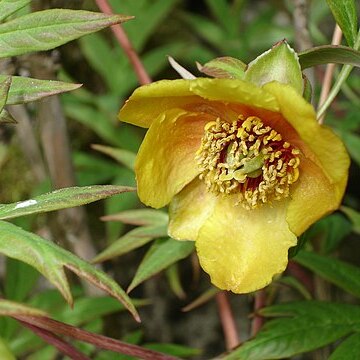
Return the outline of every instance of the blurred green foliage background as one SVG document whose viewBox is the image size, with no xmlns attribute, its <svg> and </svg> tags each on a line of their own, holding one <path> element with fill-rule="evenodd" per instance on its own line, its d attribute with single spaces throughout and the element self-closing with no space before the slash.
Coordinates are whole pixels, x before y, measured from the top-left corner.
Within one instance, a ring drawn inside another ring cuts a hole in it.
<svg viewBox="0 0 360 360">
<path fill-rule="evenodd" d="M 6 298 L 23 302 L 50 311 L 57 319 L 134 343 L 142 344 L 183 357 L 205 359 L 223 352 L 225 347 L 215 303 L 212 299 L 217 292 L 210 288 L 208 278 L 201 273 L 195 259 L 190 255 L 192 248 L 182 248 L 166 260 L 166 214 L 145 212 L 141 215 L 150 217 L 149 223 L 141 224 L 137 213 L 126 213 L 132 220 L 99 222 L 98 217 L 143 208 L 135 193 L 126 193 L 87 207 L 82 226 L 90 235 L 92 245 L 96 254 L 112 246 L 105 257 L 99 260 L 112 259 L 101 264 L 123 286 L 130 284 L 150 247 L 165 259 L 163 263 L 154 265 L 132 293 L 135 298 L 147 299 L 138 301 L 143 325 L 134 324 L 116 301 L 109 298 L 89 298 L 79 283 L 73 287 L 77 302 L 72 312 L 56 292 L 38 278 L 38 274 L 26 265 L 11 259 L 0 259 L 1 292 Z M 0 64 L 1 68 L 14 74 L 34 76 L 37 67 L 49 66 L 51 73 L 59 79 L 84 84 L 81 89 L 61 96 L 61 111 L 66 117 L 76 185 L 110 184 L 136 185 L 132 166 L 134 157 L 144 135 L 144 130 L 118 122 L 117 111 L 139 83 L 127 58 L 109 28 L 67 44 L 38 58 L 33 55 L 21 56 Z M 123 27 L 153 80 L 178 78 L 177 73 L 168 65 L 167 54 L 171 56 L 195 75 L 200 76 L 195 61 L 202 64 L 218 56 L 233 56 L 247 63 L 285 37 L 297 51 L 304 44 L 295 28 L 294 12 L 297 1 L 285 0 L 232 0 L 181 1 L 177 0 L 110 0 L 114 12 L 136 16 L 134 20 L 125 23 Z M 315 249 L 319 259 L 300 257 L 298 262 L 318 274 L 315 278 L 316 289 L 309 289 L 297 279 L 295 269 L 298 263 L 293 262 L 285 276 L 269 288 L 269 304 L 291 300 L 313 299 L 357 303 L 359 294 L 352 289 L 360 287 L 359 278 L 352 285 L 327 270 L 333 256 L 359 267 L 360 201 L 359 183 L 360 151 L 360 92 L 359 71 L 355 69 L 328 113 L 325 122 L 343 138 L 353 161 L 345 200 L 347 218 L 342 211 L 333 214 L 315 224 L 301 239 L 308 241 L 306 249 Z M 52 150 L 43 146 L 46 133 L 37 120 L 40 105 L 33 103 L 24 108 L 32 131 L 22 138 L 14 126 L 0 127 L 0 197 L 2 203 L 18 201 L 51 190 L 52 182 L 48 171 L 47 152 Z M 21 330 L 13 320 L 0 318 L 0 334 L 16 357 L 30 360 L 56 359 L 56 351 L 43 343 L 27 330 Z M 325 0 L 308 1 L 308 40 L 311 46 L 330 44 L 335 22 Z M 66 246 L 71 246 L 62 237 L 67 225 L 51 214 L 16 220 L 23 228 L 41 233 Z M 250 322 L 247 317 L 252 311 L 252 295 L 230 297 L 243 341 L 248 338 Z M 45 176 L 36 176 L 35 165 L 25 156 L 28 143 L 38 144 Z M 325 67 L 317 67 L 309 75 L 313 82 L 313 104 L 317 105 Z M 32 7 L 70 7 L 68 1 L 34 1 Z M 180 309 L 203 295 L 205 305 L 185 314 Z M 71 7 L 97 11 L 94 1 L 73 1 Z M 298 358 L 326 359 L 332 349 L 327 348 Z M 104 352 L 91 354 L 97 359 L 122 359 L 127 357 Z M 315 335 L 309 350 L 320 348 Z M 81 349 L 89 353 L 94 349 L 82 344 Z M 322 270 L 312 264 L 320 264 L 320 260 L 325 262 Z M 147 279 L 165 269 L 166 274 Z M 179 345 L 160 345 L 165 342 Z"/>
</svg>

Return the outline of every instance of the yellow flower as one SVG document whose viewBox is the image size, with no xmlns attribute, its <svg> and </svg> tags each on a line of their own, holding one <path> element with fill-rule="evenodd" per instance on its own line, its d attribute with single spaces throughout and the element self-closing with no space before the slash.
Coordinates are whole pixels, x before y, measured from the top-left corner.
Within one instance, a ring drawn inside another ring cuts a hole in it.
<svg viewBox="0 0 360 360">
<path fill-rule="evenodd" d="M 317 123 L 314 109 L 291 86 L 275 82 L 268 83 L 261 87 L 241 80 L 200 78 L 192 80 L 165 80 L 141 87 L 135 91 L 119 113 L 119 120 L 149 129 L 138 153 L 135 168 L 140 199 L 145 204 L 158 209 L 170 203 L 169 236 L 179 240 L 194 240 L 202 268 L 210 275 L 212 283 L 218 287 L 238 293 L 252 292 L 269 284 L 274 276 L 284 271 L 287 265 L 289 248 L 296 245 L 297 237 L 322 216 L 338 208 L 346 186 L 349 159 L 343 144 L 331 130 Z"/>
</svg>

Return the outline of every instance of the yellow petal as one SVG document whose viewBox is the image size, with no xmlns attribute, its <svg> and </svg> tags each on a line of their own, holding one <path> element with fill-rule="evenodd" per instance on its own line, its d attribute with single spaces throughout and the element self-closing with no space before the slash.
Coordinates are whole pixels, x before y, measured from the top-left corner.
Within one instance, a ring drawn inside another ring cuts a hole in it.
<svg viewBox="0 0 360 360">
<path fill-rule="evenodd" d="M 170 204 L 169 211 L 169 217 L 170 217 L 168 229 L 169 236 L 178 240 L 196 240 L 200 228 L 210 215 L 216 202 L 217 198 L 215 195 L 207 191 L 204 182 L 196 178 L 173 198 Z"/>
<path fill-rule="evenodd" d="M 316 157 L 326 175 L 334 186 L 333 191 L 335 192 L 337 205 L 341 201 L 346 185 L 350 160 L 343 143 L 328 127 L 321 126 L 317 123 L 316 116 L 313 107 L 302 98 L 292 87 L 274 82 L 264 85 L 264 89 L 272 94 L 276 97 L 280 107 L 280 111 L 284 117 L 295 129 L 299 135 L 302 141 L 304 141 Z"/>
<path fill-rule="evenodd" d="M 138 194 L 142 202 L 147 205 L 156 208 L 162 207 L 169 203 L 172 197 L 197 176 L 199 172 L 195 158 L 195 154 L 200 146 L 205 124 L 212 119 L 212 117 L 190 113 L 177 109 L 173 109 L 162 114 L 153 122 L 144 139 L 138 153 L 135 166 L 138 188 Z"/>
<path fill-rule="evenodd" d="M 329 180 L 325 175 L 320 167 L 311 161 L 305 158 L 302 158 L 300 164 L 300 176 L 296 183 L 292 186 L 291 193 L 291 199 L 288 206 L 286 218 L 292 232 L 299 236 L 312 224 L 328 213 L 337 209 L 339 205 L 338 197 L 335 190 L 335 186 L 331 184 Z"/>
<path fill-rule="evenodd" d="M 195 94 L 200 96 L 205 99 L 216 101 L 221 101 L 227 103 L 241 104 L 273 111 L 278 111 L 279 109 L 276 99 L 272 94 L 253 84 L 245 81 L 234 79 L 218 79 L 198 78 L 197 81 L 190 81 L 190 90 Z"/>
<path fill-rule="evenodd" d="M 276 203 L 274 207 L 265 206 L 252 210 L 247 210 L 239 206 L 234 206 L 234 197 L 219 198 L 214 211 L 200 230 L 196 245 L 199 258 L 202 268 L 210 275 L 212 283 L 221 289 L 230 290 L 236 293 L 245 293 L 254 291 L 264 287 L 271 282 L 273 276 L 284 271 L 288 261 L 288 249 L 296 244 L 296 237 L 289 229 L 286 220 L 286 201 Z"/>
<path fill-rule="evenodd" d="M 274 96 L 251 83 L 234 79 L 216 79 L 198 78 L 191 80 L 162 80 L 136 89 L 120 111 L 119 116 L 120 120 L 126 122 L 142 127 L 149 127 L 154 120 L 161 113 L 170 109 L 175 108 L 189 109 L 193 104 L 197 104 L 200 108 L 202 104 L 210 105 L 209 100 L 220 102 L 229 103 L 240 104 L 253 107 L 257 107 L 273 111 L 278 111 L 278 106 Z"/>
<path fill-rule="evenodd" d="M 121 121 L 130 123 L 142 127 L 149 127 L 154 120 L 163 112 L 169 109 L 176 108 L 180 108 L 185 105 L 194 101 L 199 101 L 198 97 L 191 93 L 189 83 L 190 80 L 180 80 L 163 80 L 139 87 L 134 92 L 119 112 L 119 118 Z"/>
</svg>

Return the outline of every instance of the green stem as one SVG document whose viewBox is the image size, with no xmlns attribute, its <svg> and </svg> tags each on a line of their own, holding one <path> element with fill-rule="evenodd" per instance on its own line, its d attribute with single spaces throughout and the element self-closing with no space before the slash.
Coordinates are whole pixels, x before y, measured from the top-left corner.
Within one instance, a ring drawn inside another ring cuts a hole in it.
<svg viewBox="0 0 360 360">
<path fill-rule="evenodd" d="M 337 78 L 335 83 L 332 88 L 328 96 L 322 105 L 319 109 L 317 115 L 318 118 L 320 118 L 324 115 L 326 111 L 333 101 L 340 90 L 344 82 L 345 82 L 354 66 L 350 65 L 344 65 L 341 70 Z M 360 46 L 360 32 L 359 30 L 354 46 L 354 50 L 358 50 Z"/>
</svg>

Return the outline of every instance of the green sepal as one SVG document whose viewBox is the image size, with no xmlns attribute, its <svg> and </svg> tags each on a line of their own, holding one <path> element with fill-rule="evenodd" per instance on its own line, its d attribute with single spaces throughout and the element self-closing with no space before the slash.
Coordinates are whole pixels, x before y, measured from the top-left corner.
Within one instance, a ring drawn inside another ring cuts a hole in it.
<svg viewBox="0 0 360 360">
<path fill-rule="evenodd" d="M 312 99 L 312 96 L 313 92 L 311 84 L 308 78 L 304 75 L 303 76 L 303 85 L 304 83 L 303 95 L 304 99 L 310 103 L 311 103 Z"/>
<path fill-rule="evenodd" d="M 303 94 L 303 81 L 301 69 L 297 53 L 289 46 L 285 39 L 276 44 L 269 50 L 259 55 L 256 59 L 249 63 L 245 73 L 244 80 L 248 81 L 260 86 L 272 81 L 275 81 L 293 86 L 298 93 Z"/>
</svg>

